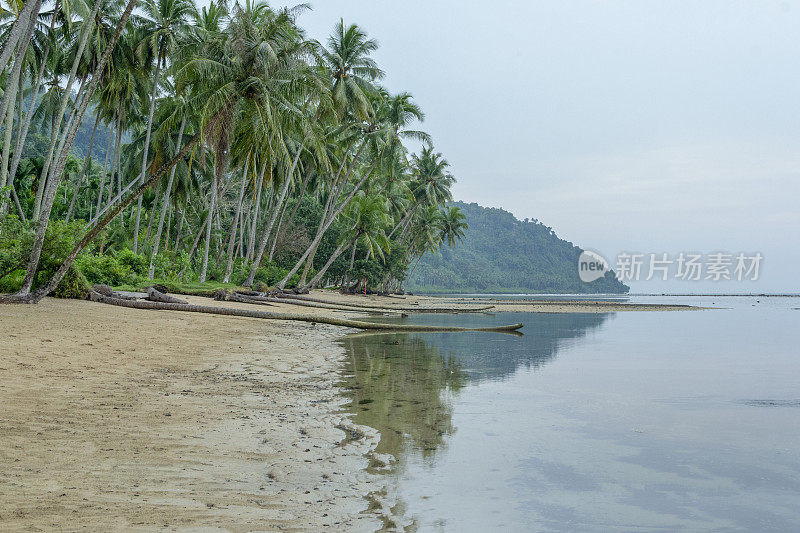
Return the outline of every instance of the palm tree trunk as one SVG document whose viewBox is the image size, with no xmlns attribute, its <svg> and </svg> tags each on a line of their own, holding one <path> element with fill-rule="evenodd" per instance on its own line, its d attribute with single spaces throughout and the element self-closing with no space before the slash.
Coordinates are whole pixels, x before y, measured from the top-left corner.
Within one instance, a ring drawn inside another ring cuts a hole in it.
<svg viewBox="0 0 800 533">
<path fill-rule="evenodd" d="M 244 238 L 247 225 L 247 211 L 240 217 L 239 232 L 238 230 L 239 238 L 236 252 L 236 256 L 243 259 L 244 257 Z"/>
<path fill-rule="evenodd" d="M 25 125 L 21 132 L 16 144 L 14 154 L 14 158 L 11 166 L 10 173 L 12 180 L 16 173 L 21 157 L 22 151 L 29 129 L 33 115 L 36 109 L 36 103 L 48 57 L 51 50 L 49 46 L 45 48 L 40 64 L 36 79 L 34 91 L 31 97 L 31 102 L 25 120 Z M 38 184 L 35 205 L 40 205 L 43 192 L 43 184 Z M 32 15 L 35 20 L 38 16 L 41 0 L 37 0 L 38 4 L 35 8 L 35 13 Z M 50 31 L 53 31 L 57 17 L 52 16 L 50 26 Z M 54 8 L 54 14 L 59 10 L 60 0 L 56 0 Z M 15 201 L 19 203 L 17 198 Z"/>
<path fill-rule="evenodd" d="M 84 177 L 88 177 L 95 135 L 99 121 L 100 111 L 98 106 L 95 117 L 95 121 L 90 139 L 89 147 L 87 151 L 87 155 L 85 156 L 83 168 L 75 185 L 72 198 L 65 218 L 65 222 L 68 223 L 72 214 L 80 188 L 82 182 Z"/>
<path fill-rule="evenodd" d="M 74 109 L 70 116 L 67 126 L 62 136 L 61 128 L 65 112 L 71 96 L 71 91 L 85 47 L 102 0 L 96 0 L 90 16 L 81 33 L 80 41 L 59 106 L 54 129 L 52 133 L 50 146 L 40 179 L 45 186 L 44 193 L 45 226 L 49 221 L 49 216 L 55 193 L 62 176 L 67 154 L 63 152 L 70 149 L 88 101 L 83 105 Z M 85 99 L 83 83 L 78 94 Z M 42 207 L 34 215 L 34 219 L 42 215 Z M 92 79 L 90 85 L 96 87 L 98 80 Z M 102 72 L 98 73 L 96 69 L 94 73 L 102 77 Z M 59 149 L 54 150 L 57 140 Z M 71 136 L 72 138 L 67 146 L 67 139 Z M 45 205 L 48 201 L 51 205 Z"/>
<path fill-rule="evenodd" d="M 198 281 L 202 283 L 206 282 L 209 251 L 210 251 L 211 237 L 214 211 L 216 206 L 217 196 L 217 189 L 216 176 L 212 184 L 206 226 L 204 253 L 202 263 L 201 269 Z"/>
<path fill-rule="evenodd" d="M 205 229 L 209 221 L 209 217 L 205 217 L 196 237 L 195 238 L 188 254 L 190 259 L 192 258 L 200 241 L 200 240 L 205 233 Z M 181 271 L 181 275 L 184 273 Z"/>
<path fill-rule="evenodd" d="M 408 220 L 412 217 L 417 208 L 419 204 L 415 203 L 411 210 L 403 217 L 393 229 L 388 236 L 389 240 L 393 236 L 395 232 L 403 226 L 407 224 Z"/>
<path fill-rule="evenodd" d="M 39 218 L 39 214 L 41 210 L 42 198 L 43 200 L 46 185 L 46 181 L 41 176 L 37 182 L 37 189 L 34 201 L 34 206 L 32 218 L 33 220 L 37 220 Z M 52 115 L 50 123 L 50 136 L 56 135 L 55 130 L 55 115 Z M 53 157 L 50 152 L 47 157 Z"/>
<path fill-rule="evenodd" d="M 250 273 L 244 284 L 249 287 L 252 286 L 256 272 L 260 265 L 269 237 L 272 227 L 277 217 L 279 211 L 286 197 L 295 170 L 302 152 L 304 143 L 307 139 L 307 137 L 297 150 L 279 197 L 274 205 L 272 214 L 264 230 L 263 235 L 258 247 Z"/>
<path fill-rule="evenodd" d="M 5 70 L 17 44 L 21 42 L 23 46 L 27 47 L 30 36 L 29 31 L 27 39 L 23 37 L 23 33 L 30 25 L 31 20 L 35 21 L 38 15 L 41 4 L 41 0 L 27 0 L 20 11 L 17 19 L 14 23 L 9 34 L 0 51 L 0 72 Z"/>
<path fill-rule="evenodd" d="M 19 24 L 15 23 L 12 29 L 12 35 L 19 25 L 20 32 L 24 30 L 26 32 L 24 40 L 19 40 L 19 43 L 15 42 L 8 48 L 8 58 L 3 62 L 3 66 L 0 71 L 5 70 L 5 64 L 12 54 L 15 46 L 17 50 L 11 74 L 8 79 L 7 85 L 0 101 L 0 116 L 5 117 L 8 106 L 13 108 L 16 97 L 16 91 L 9 91 L 10 85 L 18 82 L 24 63 L 24 57 L 28 47 L 30 37 L 35 27 L 36 17 L 32 16 L 28 16 Z M 31 6 L 36 8 L 38 14 L 38 6 Z M 2 53 L 5 55 L 5 48 Z M 9 40 L 13 37 L 9 35 Z M 23 37 L 20 33 L 19 37 Z M 14 45 L 19 44 L 19 46 Z"/>
<path fill-rule="evenodd" d="M 223 283 L 229 283 L 233 267 L 233 263 L 234 247 L 236 235 L 239 224 L 239 219 L 243 202 L 244 195 L 247 182 L 247 176 L 249 168 L 249 158 L 246 159 L 244 170 L 237 206 L 232 224 L 228 242 L 228 256 L 226 270 Z"/>
<path fill-rule="evenodd" d="M 321 239 L 314 248 L 307 259 L 304 266 L 299 282 L 300 286 L 304 286 L 305 284 L 308 273 L 313 265 L 318 247 L 321 242 Z"/>
<path fill-rule="evenodd" d="M 308 257 L 312 249 L 316 249 L 321 241 L 324 234 L 335 219 L 336 219 L 356 193 L 369 177 L 377 164 L 377 158 L 376 160 L 361 180 L 357 183 L 349 194 L 341 203 L 337 209 L 333 213 L 325 224 L 321 226 L 311 244 L 292 269 L 275 287 L 283 289 L 288 282 Z"/>
<path fill-rule="evenodd" d="M 255 244 L 257 224 L 261 201 L 261 197 L 263 189 L 263 179 L 266 167 L 266 160 L 265 158 L 258 180 L 255 185 L 257 191 L 252 211 L 252 219 L 250 227 L 249 236 L 248 250 L 246 259 L 249 261 L 255 254 Z"/>
<path fill-rule="evenodd" d="M 173 216 L 173 212 L 174 210 L 170 207 L 168 210 L 167 224 L 166 225 L 164 239 L 165 244 L 164 249 L 167 250 L 171 233 L 172 222 Z"/>
<path fill-rule="evenodd" d="M 158 253 L 164 221 L 165 213 L 168 206 L 177 166 L 172 166 L 164 195 L 161 210 L 158 227 L 157 228 L 153 250 L 151 254 L 150 263 L 148 271 L 148 279 L 153 279 L 154 273 L 154 258 Z M 183 116 L 179 131 L 176 147 L 176 153 L 180 150 L 186 123 L 188 111 Z"/>
<path fill-rule="evenodd" d="M 159 196 L 155 195 L 150 211 L 148 213 L 148 224 L 144 239 L 145 245 L 149 240 L 153 224 L 155 217 L 156 210 L 159 204 Z"/>
<path fill-rule="evenodd" d="M 289 203 L 288 198 L 287 201 L 283 203 L 277 225 L 274 234 L 274 238 L 273 238 L 268 259 L 270 261 L 272 260 L 278 239 L 281 232 L 281 229 L 285 213 Z"/>
<path fill-rule="evenodd" d="M 103 166 L 103 173 L 101 174 L 95 211 L 96 215 L 100 212 L 105 185 L 105 179 L 107 174 L 109 154 L 111 153 L 113 145 L 114 133 L 115 133 L 113 119 L 112 121 L 112 127 L 108 134 L 109 136 L 109 140 Z M 112 185 L 113 183 L 113 177 L 112 179 Z"/>
<path fill-rule="evenodd" d="M 54 169 L 52 183 L 48 183 L 43 206 L 32 251 L 29 258 L 26 275 L 21 288 L 18 293 L 21 297 L 29 294 L 37 270 L 52 207 L 59 179 L 63 172 L 69 150 L 73 144 L 78 127 L 96 87 L 102 78 L 109 58 L 138 0 L 129 0 L 114 33 L 94 70 L 88 91 L 84 95 L 77 112 L 75 121 L 67 132 L 64 144 L 64 148 Z M 93 24 L 87 24 L 82 39 L 82 46 L 88 37 L 88 30 Z M 101 0 L 97 0 L 93 12 L 92 18 L 95 17 Z M 77 63 L 83 50 L 81 45 L 73 70 L 77 70 Z M 75 77 L 73 72 L 70 77 Z"/>
<path fill-rule="evenodd" d="M 22 222 L 26 222 L 26 217 L 13 184 L 13 180 L 12 178 L 11 188 L 10 192 L 13 200 L 17 208 Z"/>
<path fill-rule="evenodd" d="M 409 274 L 406 279 L 406 281 L 410 281 L 411 277 L 412 277 L 414 272 L 419 264 L 424 254 L 420 254 L 420 255 L 412 270 Z"/>
<path fill-rule="evenodd" d="M 216 155 L 214 179 L 211 187 L 211 196 L 209 204 L 208 217 L 208 224 L 206 227 L 206 234 L 203 261 L 199 278 L 199 283 L 205 283 L 207 276 L 207 270 L 211 241 L 212 227 L 219 194 L 219 187 L 222 180 L 226 173 L 227 163 L 227 155 L 228 145 L 225 143 L 218 146 Z M 221 192 L 224 196 L 225 191 Z"/>
<path fill-rule="evenodd" d="M 112 200 L 109 201 L 109 204 L 115 203 L 120 199 L 121 199 L 124 193 L 122 185 L 121 147 L 121 140 L 124 117 L 124 110 L 121 110 L 118 116 L 118 122 L 119 126 L 117 132 L 117 143 L 115 152 L 116 186 L 118 192 L 118 196 Z M 124 219 L 124 212 L 121 217 Z M 133 180 L 131 184 L 136 183 Z"/>
<path fill-rule="evenodd" d="M 311 173 L 307 173 L 302 186 L 295 206 L 294 206 L 287 222 L 287 226 L 291 225 L 298 210 L 304 198 L 306 189 L 311 177 Z M 270 262 L 273 259 L 277 244 L 282 234 L 281 225 L 281 221 L 279 221 L 278 229 L 276 230 L 276 234 L 270 253 L 269 258 Z"/>
<path fill-rule="evenodd" d="M 161 67 L 160 57 L 162 52 L 159 48 L 156 57 L 156 67 L 153 82 L 153 87 L 150 97 L 149 109 L 144 148 L 143 147 L 142 167 L 139 179 L 139 183 L 145 180 L 149 150 L 149 146 L 151 134 L 155 103 Z M 142 197 L 140 196 L 137 202 L 136 215 L 134 230 L 133 252 L 137 254 L 138 244 L 138 238 L 140 221 L 142 204 Z"/>
<path fill-rule="evenodd" d="M 49 47 L 45 51 L 38 70 L 33 92 L 32 91 L 30 105 L 25 116 L 24 121 L 15 145 L 14 153 L 9 171 L 12 182 L 16 174 L 21 157 L 23 148 L 28 134 L 33 115 L 35 111 L 44 71 L 49 51 Z M 18 203 L 18 199 L 14 200 Z"/>
<path fill-rule="evenodd" d="M 177 231 L 174 250 L 179 253 L 180 247 L 183 234 L 184 222 L 184 218 L 183 211 L 178 207 L 176 207 L 177 211 L 178 226 Z M 168 241 L 165 241 L 165 250 L 168 249 Z"/>
<path fill-rule="evenodd" d="M 341 175 L 341 169 L 335 181 L 325 206 L 318 232 L 321 230 L 322 226 L 326 224 L 328 215 L 331 211 L 336 201 L 346 185 L 358 161 L 362 152 L 366 146 L 366 143 L 362 143 L 352 160 L 344 177 L 342 180 L 338 180 L 338 176 Z M 317 249 L 321 240 L 314 247 L 307 260 L 301 275 L 299 284 L 304 287 L 306 280 L 308 273 L 313 265 Z M 346 158 L 343 158 L 344 165 Z"/>
<path fill-rule="evenodd" d="M 115 111 L 116 121 L 116 127 L 114 131 L 115 138 L 112 159 L 112 164 L 109 187 L 109 193 L 107 198 L 106 205 L 102 210 L 95 214 L 94 218 L 89 225 L 93 224 L 114 204 L 114 191 L 120 181 L 119 174 L 119 155 L 121 148 L 121 135 L 122 123 L 120 114 Z"/>
<path fill-rule="evenodd" d="M 13 104 L 7 106 L 6 114 L 0 115 L 5 120 L 0 120 L 0 123 L 6 122 L 3 140 L 1 168 L 0 169 L 0 188 L 4 188 L 9 177 L 8 170 L 8 164 L 10 156 L 11 144 L 11 139 L 13 131 L 14 115 L 14 107 L 13 102 L 16 102 L 16 93 L 21 84 L 23 73 L 21 67 L 23 61 L 19 59 L 15 63 L 15 67 L 10 79 L 4 95 Z M 4 214 L 8 194 L 4 192 L 0 198 L 0 214 Z M 11 176 L 11 182 L 13 186 L 14 176 Z"/>
<path fill-rule="evenodd" d="M 357 240 L 353 242 L 353 246 L 348 270 L 352 271 L 354 264 L 355 256 L 357 248 Z"/>
<path fill-rule="evenodd" d="M 322 268 L 307 284 L 302 287 L 301 292 L 315 287 L 319 282 L 332 264 L 347 248 L 352 243 L 348 242 L 340 244 Z M 355 249 L 358 237 L 357 235 L 352 242 L 354 249 Z"/>
</svg>

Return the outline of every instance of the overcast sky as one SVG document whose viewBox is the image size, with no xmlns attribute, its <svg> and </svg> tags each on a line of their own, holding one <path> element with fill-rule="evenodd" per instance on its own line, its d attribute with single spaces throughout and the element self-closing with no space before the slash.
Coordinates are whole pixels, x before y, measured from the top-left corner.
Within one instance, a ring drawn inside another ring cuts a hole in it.
<svg viewBox="0 0 800 533">
<path fill-rule="evenodd" d="M 409 90 L 427 113 L 424 127 L 448 160 L 458 181 L 454 191 L 456 199 L 505 208 L 520 218 L 536 218 L 555 229 L 559 236 L 602 253 L 613 262 L 619 252 L 760 252 L 765 256 L 758 284 L 641 283 L 632 285 L 635 291 L 800 291 L 800 46 L 800 2 L 736 1 L 529 1 L 317 0 L 298 22 L 322 41 L 340 17 L 363 28 L 382 45 L 375 56 L 387 74 L 385 84 L 391 91 Z"/>
</svg>

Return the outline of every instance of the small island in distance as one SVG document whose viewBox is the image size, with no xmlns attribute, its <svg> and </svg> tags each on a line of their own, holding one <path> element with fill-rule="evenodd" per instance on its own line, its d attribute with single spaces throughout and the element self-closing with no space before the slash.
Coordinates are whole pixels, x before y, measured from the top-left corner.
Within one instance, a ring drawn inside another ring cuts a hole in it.
<svg viewBox="0 0 800 533">
<path fill-rule="evenodd" d="M 453 247 L 441 247 L 437 252 L 424 255 L 407 282 L 407 289 L 412 292 L 435 294 L 482 293 L 508 294 L 515 293 L 623 294 L 629 292 L 629 287 L 617 279 L 613 272 L 607 272 L 605 277 L 586 284 L 579 278 L 577 270 L 578 258 L 583 250 L 574 244 L 558 237 L 552 228 L 535 219 L 519 220 L 511 213 L 500 208 L 483 207 L 477 204 L 457 201 L 453 203 L 465 215 L 468 226 L 463 241 Z"/>
</svg>

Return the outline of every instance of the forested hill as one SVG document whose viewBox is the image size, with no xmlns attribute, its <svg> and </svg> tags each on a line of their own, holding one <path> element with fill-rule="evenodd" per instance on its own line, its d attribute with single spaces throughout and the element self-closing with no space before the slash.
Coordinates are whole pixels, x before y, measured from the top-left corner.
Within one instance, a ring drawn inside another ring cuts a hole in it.
<svg viewBox="0 0 800 533">
<path fill-rule="evenodd" d="M 578 276 L 577 263 L 581 248 L 558 237 L 552 229 L 535 220 L 519 220 L 503 209 L 483 207 L 475 203 L 454 202 L 464 214 L 469 227 L 462 242 L 453 247 L 442 246 L 437 253 L 425 255 L 413 273 L 408 285 L 409 291 L 443 293 L 625 293 L 630 289 L 609 273 L 605 277 L 590 283 L 583 283 Z"/>
</svg>

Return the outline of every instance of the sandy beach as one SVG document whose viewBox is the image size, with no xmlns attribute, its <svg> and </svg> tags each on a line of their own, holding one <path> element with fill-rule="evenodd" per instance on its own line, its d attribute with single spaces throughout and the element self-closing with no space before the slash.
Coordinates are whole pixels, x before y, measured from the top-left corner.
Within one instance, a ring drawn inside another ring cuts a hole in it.
<svg viewBox="0 0 800 533">
<path fill-rule="evenodd" d="M 353 330 L 336 326 L 178 312 L 129 309 L 91 302 L 48 298 L 38 305 L 0 305 L 0 458 L 5 467 L 0 472 L 0 522 L 5 530 L 67 530 L 220 528 L 233 531 L 264 530 L 373 530 L 381 526 L 374 514 L 361 512 L 369 505 L 365 495 L 380 490 L 381 481 L 364 470 L 380 436 L 370 428 L 354 426 L 341 410 L 343 400 L 336 386 L 344 349 L 334 341 Z M 321 291 L 311 295 L 332 302 L 425 308 L 445 305 L 443 298 L 350 296 Z M 493 310 L 603 312 L 620 310 L 620 305 L 548 303 L 498 304 Z M 364 314 L 294 306 L 286 302 L 268 310 L 360 317 Z M 208 298 L 188 297 L 191 303 L 209 305 Z M 247 304 L 215 302 L 219 305 L 252 308 Z"/>
<path fill-rule="evenodd" d="M 85 301 L 47 299 L 38 305 L 0 305 L 0 461 L 0 522 L 3 530 L 203 528 L 214 527 L 235 531 L 265 530 L 374 529 L 371 517 L 358 513 L 366 507 L 366 453 L 378 441 L 375 434 L 341 445 L 349 422 L 340 414 L 336 386 L 338 363 L 344 351 L 333 341 L 348 330 L 339 327 L 171 312 L 133 310 Z"/>
</svg>

